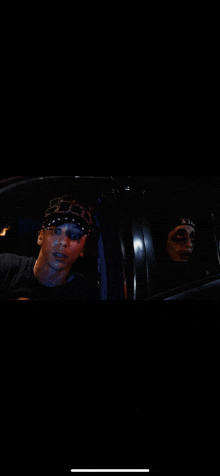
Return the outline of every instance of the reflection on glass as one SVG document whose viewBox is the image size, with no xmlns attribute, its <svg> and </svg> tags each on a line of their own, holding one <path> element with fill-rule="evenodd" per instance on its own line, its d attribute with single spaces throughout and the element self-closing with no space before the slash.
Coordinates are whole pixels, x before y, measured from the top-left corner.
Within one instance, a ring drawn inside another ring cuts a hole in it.
<svg viewBox="0 0 220 476">
<path fill-rule="evenodd" d="M 143 241 L 142 241 L 139 239 L 135 238 L 134 241 L 134 249 L 136 254 L 138 253 L 142 253 L 143 251 Z"/>
</svg>

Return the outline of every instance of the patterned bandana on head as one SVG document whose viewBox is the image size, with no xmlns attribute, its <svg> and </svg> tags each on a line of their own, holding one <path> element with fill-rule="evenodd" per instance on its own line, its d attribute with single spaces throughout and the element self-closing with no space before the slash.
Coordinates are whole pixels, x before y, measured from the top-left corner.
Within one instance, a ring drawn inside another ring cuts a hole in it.
<svg viewBox="0 0 220 476">
<path fill-rule="evenodd" d="M 161 222 L 161 228 L 166 238 L 169 234 L 171 232 L 178 227 L 186 225 L 191 226 L 196 230 L 196 226 L 192 220 L 188 218 L 179 218 L 178 214 L 177 216 L 175 216 L 171 219 L 168 217 L 164 218 L 166 219 Z"/>
<path fill-rule="evenodd" d="M 72 223 L 83 232 L 83 234 L 88 236 L 91 233 L 93 225 L 92 214 L 92 207 L 85 205 L 81 204 L 71 196 L 62 196 L 64 197 L 54 199 L 49 202 L 49 207 L 46 211 L 42 227 L 45 231 L 51 226 L 56 226 L 63 225 L 67 223 Z"/>
<path fill-rule="evenodd" d="M 183 218 L 179 219 L 179 224 L 176 225 L 176 227 L 184 225 L 193 226 L 191 227 L 196 228 L 195 224 L 189 219 L 187 218 Z"/>
</svg>

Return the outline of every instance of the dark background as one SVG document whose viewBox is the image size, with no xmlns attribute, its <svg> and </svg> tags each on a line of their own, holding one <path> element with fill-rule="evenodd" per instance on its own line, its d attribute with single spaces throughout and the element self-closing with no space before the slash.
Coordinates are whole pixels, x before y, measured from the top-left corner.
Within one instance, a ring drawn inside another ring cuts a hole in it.
<svg viewBox="0 0 220 476">
<path fill-rule="evenodd" d="M 137 192 L 144 191 L 147 197 L 149 196 L 151 208 L 153 207 L 165 210 L 166 212 L 168 205 L 176 203 L 177 207 L 180 203 L 186 207 L 194 207 L 198 212 L 209 211 L 215 209 L 220 209 L 220 195 L 219 191 L 220 185 L 220 176 L 107 176 L 103 178 L 109 179 L 109 183 L 112 183 L 112 188 L 122 191 L 129 185 L 131 192 Z M 7 176 L 0 176 L 0 187 L 6 186 L 11 183 L 11 177 Z M 16 176 L 12 178 L 15 183 L 26 179 L 38 177 L 36 176 Z M 100 184 L 106 182 L 96 175 L 96 178 L 100 178 Z"/>
<path fill-rule="evenodd" d="M 219 310 L 218 303 L 155 303 L 80 303 L 40 304 L 29 303 L 4 303 L 1 308 L 0 330 L 1 342 L 1 464 L 10 462 L 9 475 L 18 470 L 24 474 L 70 474 L 70 468 L 147 468 L 171 474 L 183 474 L 190 472 L 197 474 L 216 474 L 219 464 Z M 204 191 L 202 206 L 209 210 L 216 205 L 218 198 L 218 180 L 203 178 L 197 182 L 197 190 Z M 168 194 L 167 185 L 174 177 L 158 178 L 152 177 L 152 188 L 161 179 L 159 190 Z M 188 177 L 185 191 L 195 197 L 195 182 Z M 176 179 L 174 187 L 178 195 L 180 182 Z M 131 187 L 137 187 L 135 178 Z"/>
<path fill-rule="evenodd" d="M 219 447 L 219 309 L 212 308 L 201 303 L 194 303 L 192 307 L 152 303 L 139 304 L 133 303 L 103 303 L 87 305 L 83 303 L 41 306 L 35 303 L 22 303 L 20 308 L 9 304 L 1 310 L 0 324 L 2 361 L 1 377 L 2 433 L 1 456 L 11 461 L 11 469 L 26 468 L 28 473 L 33 464 L 38 474 L 68 474 L 71 468 L 147 468 L 167 471 L 171 474 L 183 474 L 189 469 L 195 471 L 208 470 L 208 474 L 216 473 L 218 467 Z"/>
</svg>

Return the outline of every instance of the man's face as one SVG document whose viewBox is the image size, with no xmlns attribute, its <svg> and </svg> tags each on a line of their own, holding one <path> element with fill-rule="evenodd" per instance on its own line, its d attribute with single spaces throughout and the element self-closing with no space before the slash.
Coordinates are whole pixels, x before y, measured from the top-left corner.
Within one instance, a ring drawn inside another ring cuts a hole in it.
<svg viewBox="0 0 220 476">
<path fill-rule="evenodd" d="M 55 270 L 59 270 L 70 269 L 74 263 L 78 260 L 78 258 L 84 256 L 84 250 L 86 242 L 87 237 L 83 235 L 82 231 L 77 228 L 74 224 L 66 224 L 59 227 L 52 226 L 47 230 L 41 230 L 38 237 L 38 243 L 41 247 L 41 252 L 44 258 L 50 266 L 52 268 Z"/>
<path fill-rule="evenodd" d="M 167 246 L 167 250 L 169 254 L 173 261 L 182 261 L 188 262 L 189 259 L 193 252 L 195 244 L 195 230 L 192 226 L 186 225 L 181 225 L 170 232 L 168 236 Z"/>
</svg>

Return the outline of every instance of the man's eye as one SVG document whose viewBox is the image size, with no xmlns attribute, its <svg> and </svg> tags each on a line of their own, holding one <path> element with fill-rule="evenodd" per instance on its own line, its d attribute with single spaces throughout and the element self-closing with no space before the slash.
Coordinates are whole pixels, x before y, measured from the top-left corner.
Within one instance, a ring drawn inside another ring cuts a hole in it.
<svg viewBox="0 0 220 476">
<path fill-rule="evenodd" d="M 187 239 L 183 236 L 181 235 L 177 235 L 173 237 L 173 241 L 178 242 L 178 243 L 181 242 L 185 241 Z"/>
<path fill-rule="evenodd" d="M 75 241 L 80 240 L 81 236 L 80 235 L 72 234 L 70 236 L 71 240 Z"/>
<path fill-rule="evenodd" d="M 181 234 L 178 234 L 173 237 L 179 239 L 181 239 L 185 237 Z"/>
</svg>

